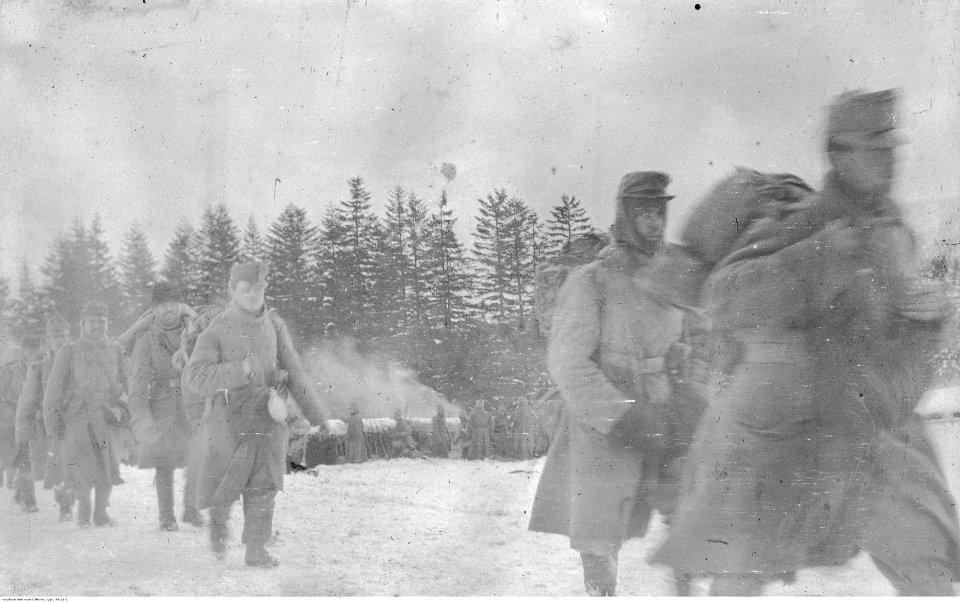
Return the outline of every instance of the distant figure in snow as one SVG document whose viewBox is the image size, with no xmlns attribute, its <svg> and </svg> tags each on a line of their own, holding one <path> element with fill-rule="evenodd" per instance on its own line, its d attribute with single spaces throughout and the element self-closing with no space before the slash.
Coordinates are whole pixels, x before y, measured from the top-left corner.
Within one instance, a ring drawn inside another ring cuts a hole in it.
<svg viewBox="0 0 960 602">
<path fill-rule="evenodd" d="M 507 412 L 506 404 L 501 402 L 493 419 L 493 435 L 495 447 L 495 455 L 501 458 L 507 458 L 512 456 L 510 445 L 511 438 L 510 433 L 510 418 Z"/>
<path fill-rule="evenodd" d="M 468 459 L 473 460 L 482 460 L 492 455 L 492 444 L 490 434 L 492 426 L 492 419 L 489 413 L 485 410 L 483 400 L 477 400 L 473 411 L 470 413 L 468 431 L 470 439 L 470 447 L 468 455 Z"/>
<path fill-rule="evenodd" d="M 536 443 L 539 427 L 535 414 L 526 397 L 520 396 L 518 400 L 517 408 L 513 414 L 512 431 L 514 433 L 519 460 L 525 460 L 532 459 L 535 453 Z"/>
<path fill-rule="evenodd" d="M 432 419 L 432 426 L 430 436 L 430 451 L 432 456 L 440 458 L 448 458 L 451 447 L 452 437 L 447 425 L 444 408 L 442 404 L 438 404 L 436 408 L 437 412 Z"/>
<path fill-rule="evenodd" d="M 417 447 L 412 435 L 412 428 L 408 421 L 403 418 L 401 410 L 397 409 L 394 413 L 393 417 L 397 425 L 391 435 L 391 444 L 394 457 L 407 457 L 412 458 L 417 456 Z"/>
<path fill-rule="evenodd" d="M 350 415 L 347 421 L 347 433 L 345 441 L 346 455 L 346 463 L 363 463 L 367 458 L 367 454 L 366 443 L 363 430 L 363 425 L 358 406 L 355 404 L 350 405 Z"/>
</svg>

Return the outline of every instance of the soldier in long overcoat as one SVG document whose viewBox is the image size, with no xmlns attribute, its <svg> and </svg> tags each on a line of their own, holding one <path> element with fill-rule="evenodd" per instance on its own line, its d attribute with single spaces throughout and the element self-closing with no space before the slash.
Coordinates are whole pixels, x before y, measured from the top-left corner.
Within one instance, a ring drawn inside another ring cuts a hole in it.
<svg viewBox="0 0 960 602">
<path fill-rule="evenodd" d="M 76 492 L 78 501 L 77 522 L 81 527 L 91 526 L 91 489 L 95 492 L 93 522 L 94 526 L 109 526 L 117 524 L 107 513 L 112 487 L 121 483 L 119 472 L 119 440 L 117 429 L 129 421 L 129 411 L 121 398 L 127 387 L 128 365 L 120 345 L 107 337 L 108 309 L 103 302 L 91 301 L 84 305 L 81 314 L 81 334 L 78 340 L 64 345 L 56 353 L 43 400 L 44 423 L 48 435 L 62 441 L 68 485 Z"/>
<path fill-rule="evenodd" d="M 392 452 L 394 457 L 415 457 L 417 454 L 417 448 L 416 443 L 412 436 L 413 432 L 412 427 L 408 421 L 404 418 L 400 409 L 396 409 L 394 413 L 393 418 L 396 425 L 391 433 L 391 442 Z"/>
<path fill-rule="evenodd" d="M 30 364 L 17 405 L 16 416 L 16 440 L 22 456 L 26 459 L 18 476 L 22 502 L 26 511 L 34 511 L 36 500 L 34 481 L 41 480 L 49 481 L 48 487 L 59 486 L 54 495 L 60 505 L 60 521 L 72 519 L 73 495 L 60 487 L 63 481 L 62 471 L 57 471 L 56 448 L 46 434 L 43 422 L 43 398 L 44 388 L 52 367 L 55 352 L 69 341 L 69 324 L 57 315 L 46 321 L 46 348 L 42 358 Z"/>
<path fill-rule="evenodd" d="M 664 230 L 669 176 L 660 172 L 636 172 L 625 175 L 620 185 L 612 243 L 601 252 L 599 259 L 572 272 L 561 289 L 548 344 L 548 369 L 564 400 L 560 426 L 551 446 L 531 512 L 530 530 L 567 535 L 571 547 L 581 553 L 586 591 L 593 596 L 615 594 L 618 551 L 626 538 L 643 536 L 653 510 L 671 511 L 679 481 L 676 457 L 669 457 L 667 449 L 683 451 L 685 442 L 670 434 L 682 431 L 677 426 L 697 420 L 701 403 L 676 396 L 666 357 L 684 335 L 684 312 L 663 304 L 646 290 L 645 279 L 653 256 L 660 248 Z"/>
<path fill-rule="evenodd" d="M 526 397 L 520 395 L 513 417 L 512 431 L 514 435 L 519 459 L 528 460 L 534 457 L 539 429 L 539 425 L 535 414 Z"/>
<path fill-rule="evenodd" d="M 474 408 L 470 413 L 468 421 L 468 430 L 469 442 L 468 459 L 473 460 L 482 460 L 492 455 L 492 441 L 491 437 L 492 423 L 492 418 L 485 408 L 483 400 L 477 400 Z"/>
<path fill-rule="evenodd" d="M 452 437 L 447 424 L 444 408 L 442 404 L 438 404 L 436 410 L 436 414 L 432 417 L 429 441 L 430 452 L 433 457 L 442 458 L 448 458 L 451 448 Z"/>
<path fill-rule="evenodd" d="M 29 446 L 27 442 L 19 443 L 16 436 L 16 415 L 19 398 L 30 367 L 41 355 L 41 344 L 38 338 L 30 334 L 21 339 L 19 360 L 5 366 L 0 371 L 0 447 L 2 447 L 3 462 L 8 468 L 16 471 L 15 486 L 16 490 L 15 499 L 27 513 L 37 511 L 35 495 L 31 495 L 33 482 L 30 465 Z"/>
<path fill-rule="evenodd" d="M 181 397 L 191 430 L 191 439 L 189 444 L 184 491 L 184 511 L 181 518 L 183 523 L 188 523 L 196 527 L 201 527 L 207 524 L 198 508 L 198 484 L 197 477 L 201 470 L 200 464 L 204 455 L 203 450 L 205 446 L 196 436 L 205 410 L 207 398 L 192 391 L 189 386 L 186 368 L 200 334 L 225 308 L 225 301 L 218 293 L 208 295 L 207 302 L 198 310 L 197 315 L 181 333 L 180 348 L 172 360 L 173 365 L 181 371 Z"/>
<path fill-rule="evenodd" d="M 287 388 L 311 425 L 326 429 L 319 401 L 283 320 L 264 306 L 267 266 L 258 262 L 234 263 L 229 280 L 230 304 L 200 333 L 186 369 L 188 386 L 194 395 L 206 398 L 206 408 L 198 433 L 201 471 L 198 477 L 198 509 L 210 508 L 210 536 L 213 552 L 221 559 L 225 552 L 228 519 L 232 503 L 242 496 L 244 516 L 242 542 L 246 544 L 245 563 L 250 566 L 276 567 L 280 562 L 266 550 L 265 545 L 271 536 L 276 492 L 283 487 L 289 434 L 285 415 L 271 405 L 271 389 Z"/>
<path fill-rule="evenodd" d="M 510 424 L 510 417 L 507 411 L 506 404 L 501 402 L 493 418 L 493 435 L 495 455 L 501 458 L 509 458 L 512 454 L 511 447 Z"/>
<path fill-rule="evenodd" d="M 180 312 L 181 294 L 171 283 L 160 282 L 153 287 L 151 299 L 154 319 L 150 327 L 135 340 L 131 361 L 129 403 L 132 416 L 131 427 L 139 444 L 138 465 L 141 469 L 155 469 L 154 482 L 157 496 L 160 529 L 166 531 L 177 531 L 178 527 L 174 510 L 174 469 L 185 467 L 191 439 L 191 427 L 181 395 L 181 370 L 174 365 L 172 358 L 180 348 L 181 334 L 187 325 Z M 185 512 L 192 508 L 194 496 L 184 493 Z"/>
<path fill-rule="evenodd" d="M 354 403 L 350 409 L 350 415 L 347 422 L 347 431 L 345 443 L 345 459 L 347 463 L 361 463 L 367 460 L 367 451 L 362 419 L 360 415 L 359 409 Z"/>
<path fill-rule="evenodd" d="M 789 206 L 776 207 L 752 225 L 740 223 L 743 234 L 705 280 L 700 301 L 737 350 L 729 385 L 718 397 L 698 429 L 690 463 L 692 491 L 684 500 L 665 543 L 652 559 L 686 572 L 713 577 L 712 593 L 719 595 L 758 595 L 764 584 L 807 566 L 840 564 L 864 548 L 901 595 L 948 595 L 960 572 L 955 504 L 914 407 L 930 379 L 931 358 L 949 305 L 940 291 L 914 277 L 914 238 L 889 194 L 895 166 L 894 147 L 898 145 L 896 94 L 890 90 L 871 94 L 847 93 L 830 106 L 828 125 L 828 154 L 832 167 L 821 192 Z M 695 267 L 697 240 L 684 236 L 687 250 L 676 255 Z"/>
</svg>

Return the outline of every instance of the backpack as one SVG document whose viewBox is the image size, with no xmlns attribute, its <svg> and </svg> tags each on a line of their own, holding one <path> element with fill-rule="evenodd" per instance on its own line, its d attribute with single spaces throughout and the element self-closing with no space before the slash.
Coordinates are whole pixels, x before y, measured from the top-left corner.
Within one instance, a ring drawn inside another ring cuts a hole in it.
<svg viewBox="0 0 960 602">
<path fill-rule="evenodd" d="M 537 269 L 534 280 L 533 302 L 535 314 L 541 334 L 548 337 L 556 307 L 560 288 L 570 273 L 578 267 L 596 260 L 600 251 L 610 242 L 607 234 L 588 233 L 572 239 L 566 243 L 560 253 L 540 264 Z"/>
</svg>

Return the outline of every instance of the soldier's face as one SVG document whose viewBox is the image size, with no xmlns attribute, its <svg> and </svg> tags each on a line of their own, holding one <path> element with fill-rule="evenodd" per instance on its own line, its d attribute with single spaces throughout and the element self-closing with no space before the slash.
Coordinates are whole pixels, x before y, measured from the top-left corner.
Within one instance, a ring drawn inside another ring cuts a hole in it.
<svg viewBox="0 0 960 602">
<path fill-rule="evenodd" d="M 158 304 L 155 308 L 156 316 L 162 321 L 167 323 L 175 321 L 179 316 L 179 303 L 175 301 Z"/>
<path fill-rule="evenodd" d="M 89 317 L 83 320 L 83 326 L 84 334 L 90 337 L 95 338 L 101 337 L 106 335 L 108 322 L 107 318 L 99 317 Z"/>
<path fill-rule="evenodd" d="M 23 363 L 28 364 L 32 363 L 36 361 L 40 358 L 41 354 L 41 350 L 39 348 L 33 349 L 26 348 L 21 350 L 21 359 Z"/>
<path fill-rule="evenodd" d="M 47 343 L 50 349 L 54 351 L 59 349 L 69 341 L 69 333 L 66 332 L 47 333 Z"/>
<path fill-rule="evenodd" d="M 658 243 L 662 242 L 665 227 L 666 215 L 666 207 L 662 204 L 654 204 L 637 207 L 632 210 L 636 229 L 639 234 L 651 242 Z"/>
<path fill-rule="evenodd" d="M 244 280 L 240 280 L 232 291 L 232 295 L 234 302 L 242 309 L 250 313 L 256 313 L 260 311 L 264 304 L 265 292 L 265 284 L 254 283 Z"/>
<path fill-rule="evenodd" d="M 836 153 L 834 164 L 842 180 L 848 185 L 864 193 L 873 194 L 882 194 L 889 191 L 893 182 L 897 160 L 895 148 L 857 148 Z"/>
</svg>

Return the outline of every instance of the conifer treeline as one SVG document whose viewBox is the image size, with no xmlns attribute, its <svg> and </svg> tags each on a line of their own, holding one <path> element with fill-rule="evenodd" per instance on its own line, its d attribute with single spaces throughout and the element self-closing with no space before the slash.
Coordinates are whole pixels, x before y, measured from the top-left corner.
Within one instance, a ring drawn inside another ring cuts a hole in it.
<svg viewBox="0 0 960 602">
<path fill-rule="evenodd" d="M 35 282 L 26 262 L 21 266 L 14 299 L 7 282 L 0 280 L 0 310 L 4 310 L 12 335 L 41 331 L 46 317 L 56 311 L 75 324 L 84 303 L 93 298 L 106 302 L 111 311 L 111 332 L 120 333 L 148 306 L 150 289 L 159 278 L 179 286 L 191 306 L 203 305 L 224 292 L 233 261 L 260 260 L 270 261 L 268 304 L 280 310 L 302 347 L 347 335 L 364 351 L 377 353 L 415 369 L 422 381 L 455 400 L 506 398 L 535 392 L 546 383 L 542 363 L 542 344 L 532 307 L 534 273 L 540 262 L 559 251 L 570 238 L 594 229 L 577 198 L 564 195 L 544 224 L 528 204 L 499 188 L 479 199 L 470 249 L 466 249 L 455 233 L 456 220 L 445 191 L 431 206 L 414 192 L 397 185 L 389 192 L 383 217 L 374 212 L 362 177 L 349 179 L 349 199 L 325 209 L 318 224 L 311 223 L 304 208 L 289 204 L 264 233 L 251 216 L 241 225 L 223 204 L 206 208 L 199 224 L 179 223 L 159 262 L 150 251 L 142 228 L 134 223 L 126 233 L 116 260 L 110 255 L 98 217 L 88 226 L 77 220 L 70 232 L 53 243 L 42 264 L 40 282 Z"/>
</svg>

